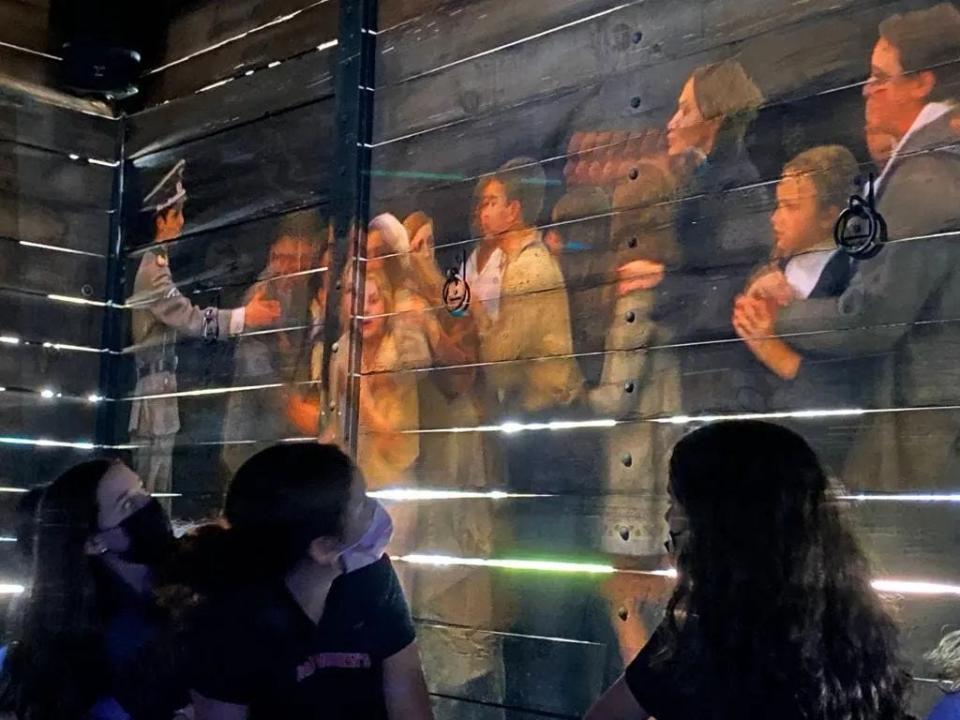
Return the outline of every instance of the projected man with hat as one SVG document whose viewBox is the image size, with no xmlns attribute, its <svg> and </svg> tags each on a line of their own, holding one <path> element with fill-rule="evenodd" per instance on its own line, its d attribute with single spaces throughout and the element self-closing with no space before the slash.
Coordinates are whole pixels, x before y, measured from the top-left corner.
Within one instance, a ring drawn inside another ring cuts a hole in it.
<svg viewBox="0 0 960 720">
<path fill-rule="evenodd" d="M 265 300 L 258 294 L 244 307 L 233 309 L 199 308 L 180 293 L 172 277 L 165 243 L 180 237 L 184 224 L 184 208 L 187 198 L 183 177 L 186 163 L 181 159 L 145 196 L 140 212 L 145 222 L 152 218 L 153 245 L 140 262 L 128 306 L 132 308 L 132 332 L 135 350 L 137 381 L 129 425 L 131 441 L 136 447 L 134 454 L 135 468 L 150 492 L 165 493 L 172 489 L 172 456 L 176 434 L 180 429 L 176 372 L 178 361 L 176 350 L 178 335 L 203 339 L 212 342 L 238 335 L 246 329 L 264 328 L 276 322 L 280 315 L 279 302 Z"/>
</svg>

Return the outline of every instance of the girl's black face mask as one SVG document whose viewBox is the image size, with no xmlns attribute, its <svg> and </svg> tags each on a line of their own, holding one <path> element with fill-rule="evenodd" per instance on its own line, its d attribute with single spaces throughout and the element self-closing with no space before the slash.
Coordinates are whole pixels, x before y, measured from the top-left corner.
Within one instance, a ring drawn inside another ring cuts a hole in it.
<svg viewBox="0 0 960 720">
<path fill-rule="evenodd" d="M 119 527 L 123 529 L 129 541 L 129 547 L 119 555 L 128 562 L 145 565 L 156 565 L 165 560 L 173 549 L 174 537 L 170 521 L 162 506 L 155 498 L 151 498 L 147 503 L 120 523 Z"/>
</svg>

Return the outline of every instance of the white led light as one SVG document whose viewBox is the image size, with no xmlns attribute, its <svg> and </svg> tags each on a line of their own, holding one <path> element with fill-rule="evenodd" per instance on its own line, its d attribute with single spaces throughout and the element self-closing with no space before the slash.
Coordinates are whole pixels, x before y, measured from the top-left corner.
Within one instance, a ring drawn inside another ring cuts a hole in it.
<svg viewBox="0 0 960 720">
<path fill-rule="evenodd" d="M 72 304 L 93 306 L 102 307 L 106 307 L 107 303 L 100 301 L 95 301 L 80 297 L 60 295 L 58 294 L 48 294 L 47 298 L 54 301 Z"/>
<path fill-rule="evenodd" d="M 914 581 L 891 579 L 878 579 L 872 582 L 873 588 L 879 592 L 893 594 L 930 596 L 947 595 L 960 596 L 960 585 L 949 584 L 925 581 Z"/>
<path fill-rule="evenodd" d="M 843 495 L 837 496 L 839 500 L 858 502 L 887 502 L 910 503 L 960 503 L 960 494 L 901 494 L 875 495 L 859 494 L 857 495 Z"/>
<path fill-rule="evenodd" d="M 56 393 L 51 389 L 45 388 L 40 391 L 40 395 L 46 399 L 50 399 L 54 398 Z"/>
<path fill-rule="evenodd" d="M 28 492 L 28 489 L 3 486 L 0 486 L 0 493 L 17 494 L 23 494 Z"/>
<path fill-rule="evenodd" d="M 18 584 L 0 584 L 0 595 L 17 595 L 22 594 L 25 590 L 25 586 Z"/>
<path fill-rule="evenodd" d="M 19 345 L 21 341 L 18 337 L 10 336 L 0 336 L 0 343 L 8 344 L 13 345 Z"/>
<path fill-rule="evenodd" d="M 95 449 L 96 445 L 90 442 L 70 442 L 45 439 L 37 439 L 7 436 L 0 436 L 0 444 L 53 448 L 67 448 L 85 450 L 91 450 Z"/>
<path fill-rule="evenodd" d="M 611 566 L 595 564 L 553 561 L 462 558 L 438 555 L 411 554 L 394 558 L 407 564 L 424 565 L 439 567 L 481 567 L 574 574 L 612 574 L 617 571 Z"/>
<path fill-rule="evenodd" d="M 71 153 L 70 155 L 69 153 L 69 158 L 74 161 L 76 161 L 80 160 L 80 156 L 77 154 Z"/>
<path fill-rule="evenodd" d="M 649 421 L 660 424 L 672 424 L 679 425 L 697 423 L 710 423 L 737 420 L 806 419 L 849 417 L 858 417 L 867 414 L 867 410 L 855 408 L 850 409 L 812 410 L 760 413 L 726 414 L 691 416 L 684 415 L 661 418 L 654 418 Z"/>
<path fill-rule="evenodd" d="M 17 539 L 15 537 L 5 536 L 0 536 L 0 543 L 9 543 L 16 542 Z"/>
<path fill-rule="evenodd" d="M 277 61 L 273 61 L 268 64 L 266 68 L 271 69 L 280 66 L 283 62 L 278 60 Z"/>
<path fill-rule="evenodd" d="M 538 498 L 551 497 L 550 495 L 536 494 L 515 494 L 498 491 L 482 492 L 447 490 L 437 490 L 402 488 L 394 488 L 368 492 L 368 497 L 394 502 L 408 502 L 469 499 L 481 499 L 498 500 L 524 498 Z"/>
<path fill-rule="evenodd" d="M 87 396 L 87 401 L 92 404 L 100 403 L 104 398 L 96 394 L 91 394 Z"/>
</svg>

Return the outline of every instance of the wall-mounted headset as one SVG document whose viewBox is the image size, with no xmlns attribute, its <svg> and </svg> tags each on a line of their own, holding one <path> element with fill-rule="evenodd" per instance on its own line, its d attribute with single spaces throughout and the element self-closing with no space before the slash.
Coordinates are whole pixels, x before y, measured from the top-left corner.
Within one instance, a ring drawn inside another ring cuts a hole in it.
<svg viewBox="0 0 960 720">
<path fill-rule="evenodd" d="M 875 179 L 871 173 L 868 188 L 867 199 L 855 194 L 850 197 L 849 206 L 840 213 L 834 229 L 834 236 L 837 246 L 852 257 L 859 260 L 869 259 L 877 255 L 888 238 L 886 222 L 875 206 Z"/>
</svg>

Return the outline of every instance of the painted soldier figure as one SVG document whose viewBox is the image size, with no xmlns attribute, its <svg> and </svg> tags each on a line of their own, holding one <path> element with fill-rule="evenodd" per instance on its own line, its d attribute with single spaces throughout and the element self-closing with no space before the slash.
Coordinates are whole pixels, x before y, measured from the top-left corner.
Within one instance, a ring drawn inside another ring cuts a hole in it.
<svg viewBox="0 0 960 720">
<path fill-rule="evenodd" d="M 176 371 L 178 362 L 176 348 L 178 336 L 182 335 L 214 342 L 238 335 L 246 329 L 261 328 L 276 323 L 280 314 L 279 303 L 256 296 L 244 307 L 233 309 L 199 308 L 180 293 L 172 277 L 165 243 L 180 236 L 184 225 L 184 208 L 187 198 L 183 177 L 186 163 L 181 159 L 145 197 L 140 212 L 151 214 L 153 221 L 154 246 L 142 257 L 128 304 L 132 309 L 132 331 L 135 353 L 137 381 L 129 425 L 131 440 L 136 447 L 134 454 L 135 468 L 150 492 L 166 493 L 172 489 L 172 457 L 176 435 L 180 429 Z"/>
</svg>

